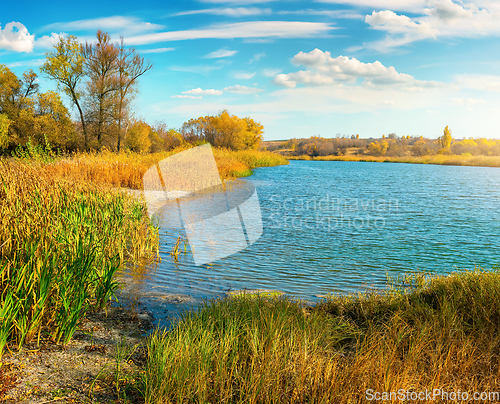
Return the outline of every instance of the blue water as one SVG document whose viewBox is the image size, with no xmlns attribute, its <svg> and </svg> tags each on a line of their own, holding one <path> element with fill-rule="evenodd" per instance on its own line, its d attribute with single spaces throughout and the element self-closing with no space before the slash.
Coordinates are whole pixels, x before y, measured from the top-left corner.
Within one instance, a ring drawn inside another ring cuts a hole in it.
<svg viewBox="0 0 500 404">
<path fill-rule="evenodd" d="M 362 291 L 371 288 L 384 288 L 387 284 L 387 277 L 417 271 L 445 274 L 457 270 L 472 269 L 476 266 L 490 268 L 500 262 L 500 169 L 493 168 L 351 162 L 292 161 L 290 165 L 257 169 L 249 179 L 257 189 L 264 228 L 262 237 L 248 248 L 209 265 L 195 266 L 191 254 L 180 255 L 177 264 L 168 254 L 177 235 L 162 231 L 161 262 L 156 268 L 150 267 L 135 270 L 121 278 L 127 281 L 125 291 L 153 312 L 157 320 L 161 322 L 206 299 L 222 296 L 230 290 L 249 289 L 268 289 L 277 290 L 313 302 L 330 292 L 343 293 Z"/>
</svg>

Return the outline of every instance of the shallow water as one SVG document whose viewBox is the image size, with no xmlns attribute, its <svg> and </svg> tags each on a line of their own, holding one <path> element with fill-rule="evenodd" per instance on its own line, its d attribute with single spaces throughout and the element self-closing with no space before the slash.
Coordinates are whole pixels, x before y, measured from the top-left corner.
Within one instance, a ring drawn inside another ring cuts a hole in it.
<svg viewBox="0 0 500 404">
<path fill-rule="evenodd" d="M 291 295 L 314 302 L 329 292 L 341 293 L 362 291 L 368 288 L 384 288 L 387 284 L 387 277 L 415 271 L 426 271 L 443 274 L 456 270 L 473 269 L 475 265 L 490 268 L 499 262 L 500 232 L 500 169 L 494 168 L 351 162 L 291 161 L 290 165 L 257 169 L 252 177 L 243 181 L 250 181 L 257 190 L 263 222 L 263 234 L 255 243 L 241 251 L 212 263 L 195 267 L 192 253 L 180 254 L 176 263 L 169 254 L 177 236 L 186 234 L 176 229 L 161 228 L 161 262 L 157 267 L 136 268 L 119 277 L 126 285 L 122 296 L 136 299 L 154 314 L 156 320 L 163 324 L 186 308 L 198 305 L 203 300 L 225 295 L 228 291 L 243 289 L 266 289 L 283 291 Z"/>
</svg>

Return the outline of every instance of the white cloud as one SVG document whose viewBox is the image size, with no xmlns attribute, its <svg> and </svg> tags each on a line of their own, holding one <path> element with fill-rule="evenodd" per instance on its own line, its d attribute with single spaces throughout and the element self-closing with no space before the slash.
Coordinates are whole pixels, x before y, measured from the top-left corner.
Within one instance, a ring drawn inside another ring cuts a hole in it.
<svg viewBox="0 0 500 404">
<path fill-rule="evenodd" d="M 251 64 L 260 60 L 261 58 L 266 56 L 266 54 L 262 52 L 262 53 L 255 54 L 251 60 L 248 62 Z"/>
<path fill-rule="evenodd" d="M 138 51 L 142 54 L 153 53 L 161 53 L 175 50 L 177 48 L 170 47 L 166 48 L 165 46 L 164 48 L 146 49 L 145 49 Z"/>
<path fill-rule="evenodd" d="M 451 100 L 453 105 L 466 106 L 470 106 L 482 104 L 486 103 L 486 101 L 481 99 L 463 98 L 455 98 Z"/>
<path fill-rule="evenodd" d="M 65 34 L 61 34 L 53 33 L 49 36 L 45 35 L 41 37 L 42 38 L 36 40 L 35 45 L 38 48 L 42 48 L 49 49 L 53 47 L 58 42 L 60 37 L 64 35 Z"/>
<path fill-rule="evenodd" d="M 319 35 L 326 35 L 332 30 L 336 28 L 327 23 L 307 22 L 277 21 L 254 21 L 246 22 L 217 25 L 207 28 L 164 32 L 147 34 L 129 37 L 124 40 L 128 45 L 139 45 L 159 42 L 207 38 L 220 39 L 251 38 L 296 38 L 309 37 Z"/>
<path fill-rule="evenodd" d="M 228 57 L 232 56 L 238 52 L 236 51 L 228 50 L 224 49 L 220 49 L 218 50 L 213 52 L 203 57 L 208 58 L 221 58 Z"/>
<path fill-rule="evenodd" d="M 241 85 L 233 85 L 235 86 L 231 86 L 224 88 L 224 91 L 241 94 L 253 94 L 264 91 L 265 90 L 253 87 L 249 87 Z"/>
<path fill-rule="evenodd" d="M 275 76 L 280 73 L 281 73 L 282 69 L 275 69 L 267 68 L 262 70 L 262 74 L 267 77 L 271 77 Z"/>
<path fill-rule="evenodd" d="M 197 10 L 192 10 L 176 13 L 171 16 L 179 16 L 199 14 L 207 14 L 220 15 L 232 17 L 245 17 L 259 15 L 268 15 L 272 13 L 272 10 L 268 8 L 262 8 L 252 7 L 248 8 L 242 7 L 235 8 L 216 8 Z"/>
<path fill-rule="evenodd" d="M 412 12 L 421 12 L 426 6 L 429 0 L 316 0 L 323 3 L 350 5 L 354 7 L 367 8 L 373 10 L 392 10 Z"/>
<path fill-rule="evenodd" d="M 69 22 L 62 22 L 50 24 L 42 28 L 46 30 L 85 31 L 94 31 L 100 29 L 104 31 L 117 32 L 125 32 L 130 35 L 145 32 L 157 30 L 164 28 L 164 26 L 142 21 L 138 18 L 134 17 L 113 16 L 111 17 L 107 17 L 91 19 L 80 20 Z"/>
<path fill-rule="evenodd" d="M 45 61 L 46 60 L 42 58 L 38 58 L 40 59 L 37 59 L 22 61 L 10 63 L 7 64 L 7 67 L 12 68 L 24 66 L 41 66 Z"/>
<path fill-rule="evenodd" d="M 274 78 L 273 83 L 279 86 L 290 88 L 294 88 L 299 84 L 303 84 L 309 86 L 325 86 L 351 84 L 358 84 L 358 79 L 363 79 L 363 86 L 374 88 L 385 88 L 389 86 L 395 86 L 402 89 L 411 90 L 442 86 L 441 82 L 421 81 L 416 79 L 410 75 L 402 73 L 398 73 L 394 67 L 386 67 L 378 61 L 371 63 L 364 63 L 354 58 L 340 56 L 336 58 L 332 58 L 330 52 L 324 52 L 319 49 L 315 49 L 309 53 L 300 52 L 292 58 L 292 64 L 305 66 L 310 69 L 287 74 L 279 74 Z"/>
<path fill-rule="evenodd" d="M 320 10 L 308 9 L 306 10 L 285 10 L 279 11 L 275 14 L 282 15 L 315 15 L 326 16 L 331 18 L 342 19 L 364 19 L 364 15 L 359 14 L 354 12 L 350 10 Z"/>
<path fill-rule="evenodd" d="M 183 95 L 175 95 L 170 97 L 174 98 L 178 98 L 195 99 L 202 99 L 202 96 Z"/>
<path fill-rule="evenodd" d="M 241 79 L 245 80 L 250 79 L 254 77 L 256 73 L 254 73 L 238 72 L 234 74 L 234 77 L 237 79 Z"/>
<path fill-rule="evenodd" d="M 420 16 L 411 18 L 404 15 L 399 15 L 389 10 L 375 11 L 365 17 L 365 22 L 375 29 L 386 33 L 386 37 L 379 41 L 364 44 L 364 46 L 381 51 L 387 51 L 393 48 L 411 43 L 419 40 L 444 37 L 475 37 L 489 35 L 500 35 L 500 26 L 498 22 L 500 18 L 500 5 L 483 1 L 463 1 L 456 3 L 451 0 L 428 0 L 425 7 L 419 12 Z M 483 6 L 481 9 L 478 4 Z"/>
<path fill-rule="evenodd" d="M 458 86 L 465 88 L 479 90 L 492 91 L 496 92 L 500 91 L 500 76 L 489 75 L 469 74 L 464 74 L 456 76 L 456 82 Z"/>
<path fill-rule="evenodd" d="M 261 3 L 265 3 L 273 1 L 278 1 L 276 0 L 198 0 L 204 3 L 218 4 L 227 3 L 238 5 L 256 4 Z"/>
<path fill-rule="evenodd" d="M 219 90 L 212 89 L 208 89 L 204 90 L 199 87 L 198 88 L 186 91 L 183 91 L 182 94 L 197 95 L 219 95 L 223 94 L 223 91 Z"/>
<path fill-rule="evenodd" d="M 34 43 L 34 35 L 29 34 L 28 29 L 22 24 L 18 22 L 8 22 L 3 30 L 0 25 L 0 49 L 4 49 L 19 52 L 29 52 L 33 51 Z"/>
<path fill-rule="evenodd" d="M 223 68 L 223 64 L 217 64 L 213 65 L 191 66 L 171 66 L 170 69 L 174 71 L 186 72 L 207 75 L 213 71 L 215 70 L 219 70 Z"/>
</svg>

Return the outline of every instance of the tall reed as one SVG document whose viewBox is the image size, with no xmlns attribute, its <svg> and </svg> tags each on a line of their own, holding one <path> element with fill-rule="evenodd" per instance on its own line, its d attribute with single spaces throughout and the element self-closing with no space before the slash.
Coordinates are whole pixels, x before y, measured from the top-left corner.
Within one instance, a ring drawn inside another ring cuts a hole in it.
<svg viewBox="0 0 500 404">
<path fill-rule="evenodd" d="M 113 276 L 125 261 L 134 261 L 144 257 L 153 260 L 157 253 L 158 231 L 149 221 L 143 205 L 124 194 L 105 186 L 99 186 L 83 181 L 68 180 L 55 175 L 48 164 L 12 162 L 2 161 L 0 168 L 0 355 L 9 340 L 19 345 L 45 335 L 56 341 L 67 343 L 76 329 L 78 322 L 87 311 L 103 308 L 118 286 Z"/>
</svg>

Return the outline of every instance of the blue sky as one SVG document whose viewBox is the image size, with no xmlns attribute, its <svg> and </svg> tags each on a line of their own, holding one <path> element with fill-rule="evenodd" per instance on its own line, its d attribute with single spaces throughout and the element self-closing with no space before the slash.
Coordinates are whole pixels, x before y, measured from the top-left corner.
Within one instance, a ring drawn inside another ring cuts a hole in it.
<svg viewBox="0 0 500 404">
<path fill-rule="evenodd" d="M 249 116 L 265 125 L 265 140 L 315 136 L 333 137 L 337 134 L 358 134 L 362 137 L 378 137 L 390 133 L 437 138 L 448 124 L 455 138 L 472 137 L 500 138 L 498 119 L 500 111 L 500 2 L 489 0 L 365 0 L 269 1 L 255 0 L 141 1 L 91 1 L 81 3 L 46 3 L 27 1 L 10 1 L 0 15 L 0 63 L 5 64 L 17 74 L 31 68 L 37 72 L 45 56 L 60 35 L 71 34 L 83 41 L 92 41 L 98 29 L 109 32 L 116 41 L 122 34 L 126 45 L 135 47 L 138 52 L 153 63 L 155 67 L 140 81 L 140 92 L 135 103 L 135 116 L 151 122 L 164 121 L 170 127 L 178 128 L 188 119 L 216 113 L 223 109 L 241 117 Z M 56 88 L 53 84 L 41 76 L 40 81 L 42 91 Z"/>
</svg>

